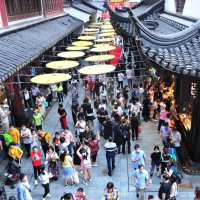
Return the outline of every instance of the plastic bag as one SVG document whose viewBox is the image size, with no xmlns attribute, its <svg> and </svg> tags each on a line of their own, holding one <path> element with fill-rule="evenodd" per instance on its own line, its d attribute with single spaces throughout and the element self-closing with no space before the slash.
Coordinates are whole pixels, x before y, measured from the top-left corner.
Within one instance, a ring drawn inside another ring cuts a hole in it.
<svg viewBox="0 0 200 200">
<path fill-rule="evenodd" d="M 73 176 L 74 180 L 75 183 L 79 183 L 79 180 L 78 173 L 75 169 L 74 172 Z"/>
</svg>

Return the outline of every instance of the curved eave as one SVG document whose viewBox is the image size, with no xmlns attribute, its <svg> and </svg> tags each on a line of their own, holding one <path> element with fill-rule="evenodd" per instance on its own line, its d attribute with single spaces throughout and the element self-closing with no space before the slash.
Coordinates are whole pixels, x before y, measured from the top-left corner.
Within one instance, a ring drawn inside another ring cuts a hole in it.
<svg viewBox="0 0 200 200">
<path fill-rule="evenodd" d="M 179 45 L 190 39 L 194 37 L 198 34 L 200 26 L 200 20 L 199 20 L 188 28 L 184 30 L 177 33 L 175 33 L 171 35 L 163 35 L 157 34 L 151 31 L 143 25 L 137 17 L 133 15 L 133 14 L 129 8 L 128 7 L 129 17 L 130 18 L 132 25 L 136 28 L 134 29 L 138 29 L 140 33 L 140 37 L 144 39 L 146 41 L 154 45 L 163 46 L 161 47 L 175 46 Z"/>
<path fill-rule="evenodd" d="M 200 76 L 200 66 L 196 68 L 187 68 L 192 66 L 187 65 L 181 66 L 179 64 L 175 65 L 174 65 L 172 61 L 168 62 L 166 62 L 166 60 L 159 57 L 158 54 L 151 49 L 147 49 L 146 47 L 142 46 L 140 39 L 136 36 L 136 44 L 139 51 L 140 56 L 142 60 L 146 65 L 148 67 L 153 65 L 154 68 L 156 68 L 156 70 L 164 72 L 167 71 L 177 75 L 197 77 L 198 79 Z"/>
</svg>

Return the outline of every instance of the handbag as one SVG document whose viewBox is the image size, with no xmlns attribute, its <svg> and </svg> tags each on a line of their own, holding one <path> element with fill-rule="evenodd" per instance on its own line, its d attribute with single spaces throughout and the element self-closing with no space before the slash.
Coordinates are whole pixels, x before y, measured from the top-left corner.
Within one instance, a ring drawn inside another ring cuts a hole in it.
<svg viewBox="0 0 200 200">
<path fill-rule="evenodd" d="M 73 177 L 75 183 L 79 183 L 79 180 L 78 173 L 74 168 L 74 172 Z"/>
<path fill-rule="evenodd" d="M 142 130 L 139 126 L 138 128 L 138 133 L 141 133 L 142 131 Z"/>
</svg>

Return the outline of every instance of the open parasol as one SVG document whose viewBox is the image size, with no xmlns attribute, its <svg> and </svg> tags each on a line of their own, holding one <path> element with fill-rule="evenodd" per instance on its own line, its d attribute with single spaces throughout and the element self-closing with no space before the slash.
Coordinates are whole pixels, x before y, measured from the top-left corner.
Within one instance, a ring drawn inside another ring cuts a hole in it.
<svg viewBox="0 0 200 200">
<path fill-rule="evenodd" d="M 79 36 L 78 38 L 79 40 L 83 40 L 88 41 L 95 40 L 97 38 L 94 36 Z"/>
<path fill-rule="evenodd" d="M 57 56 L 64 58 L 77 58 L 81 57 L 85 55 L 85 53 L 80 51 L 70 51 L 66 52 L 62 52 L 57 54 Z"/>
<path fill-rule="evenodd" d="M 116 47 L 114 46 L 102 46 L 100 47 L 93 48 L 89 51 L 94 52 L 105 52 L 110 51 L 116 49 Z"/>
<path fill-rule="evenodd" d="M 85 67 L 82 68 L 78 70 L 80 72 L 78 73 L 85 74 L 93 75 L 104 74 L 115 70 L 115 66 L 111 65 L 102 64 L 100 65 L 93 65 Z"/>
<path fill-rule="evenodd" d="M 114 27 L 111 25 L 104 25 L 100 27 L 103 29 L 112 29 Z"/>
<path fill-rule="evenodd" d="M 87 28 L 83 30 L 89 32 L 99 31 L 99 29 L 97 27 L 96 29 L 92 28 Z"/>
<path fill-rule="evenodd" d="M 92 45 L 96 48 L 99 47 L 103 47 L 110 46 L 110 43 L 101 43 L 99 44 Z"/>
<path fill-rule="evenodd" d="M 91 47 L 85 46 L 86 47 L 82 46 L 70 46 L 66 48 L 67 50 L 74 51 L 80 51 L 89 49 Z"/>
<path fill-rule="evenodd" d="M 115 38 L 103 38 L 101 39 L 97 39 L 96 42 L 101 42 L 99 43 L 104 42 L 102 43 L 106 42 L 110 42 L 115 40 Z"/>
<path fill-rule="evenodd" d="M 77 46 L 84 47 L 85 46 L 89 46 L 93 45 L 93 43 L 88 41 L 76 41 L 72 43 L 72 45 Z"/>
<path fill-rule="evenodd" d="M 69 80 L 72 77 L 68 74 L 60 73 L 51 73 L 49 74 L 39 75 L 32 78 L 31 81 L 31 82 L 44 85 L 50 85 L 55 84 L 60 82 Z"/>
<path fill-rule="evenodd" d="M 65 60 L 61 61 L 55 61 L 47 63 L 46 66 L 48 68 L 56 69 L 61 70 L 63 70 L 75 67 L 79 65 L 80 64 L 76 61 Z"/>
<path fill-rule="evenodd" d="M 86 61 L 95 62 L 102 62 L 115 58 L 115 55 L 108 54 L 106 55 L 97 55 L 88 57 L 85 59 Z"/>
<path fill-rule="evenodd" d="M 101 32 L 99 33 L 102 33 L 112 32 L 116 31 L 112 28 L 113 29 L 107 29 L 101 30 Z"/>
<path fill-rule="evenodd" d="M 94 35 L 100 33 L 96 31 L 97 32 L 84 32 L 81 34 L 86 35 Z"/>
<path fill-rule="evenodd" d="M 105 33 L 102 33 L 97 36 L 99 36 L 103 37 L 114 36 L 115 34 L 115 32 L 109 32 Z"/>
</svg>

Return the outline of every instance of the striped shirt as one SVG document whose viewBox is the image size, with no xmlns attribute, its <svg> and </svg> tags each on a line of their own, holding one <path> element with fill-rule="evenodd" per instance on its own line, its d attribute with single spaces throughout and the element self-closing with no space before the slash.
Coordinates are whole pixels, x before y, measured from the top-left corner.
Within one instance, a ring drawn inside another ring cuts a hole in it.
<svg viewBox="0 0 200 200">
<path fill-rule="evenodd" d="M 107 142 L 109 143 L 105 143 L 104 148 L 105 148 L 107 152 L 111 152 L 115 151 L 116 147 L 116 143 L 112 142 Z"/>
</svg>

